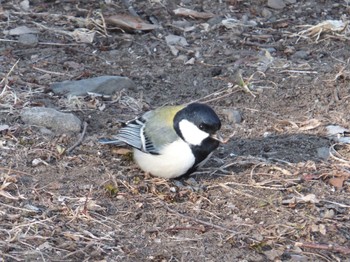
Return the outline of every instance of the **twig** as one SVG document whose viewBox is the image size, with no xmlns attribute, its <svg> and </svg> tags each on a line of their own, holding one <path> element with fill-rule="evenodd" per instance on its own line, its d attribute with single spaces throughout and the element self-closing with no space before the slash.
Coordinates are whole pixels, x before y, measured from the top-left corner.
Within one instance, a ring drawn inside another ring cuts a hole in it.
<svg viewBox="0 0 350 262">
<path fill-rule="evenodd" d="M 229 232 L 235 235 L 239 233 L 235 231 L 225 227 L 208 222 L 186 215 L 182 214 L 177 211 L 173 210 L 168 206 L 165 204 L 163 204 L 163 206 L 166 210 L 183 218 L 194 221 L 200 224 L 226 232 Z"/>
<path fill-rule="evenodd" d="M 6 86 L 7 83 L 6 83 L 9 76 L 12 72 L 20 60 L 19 58 L 11 68 L 10 70 L 1 81 L 0 84 L 1 85 L 4 81 Z M 4 89 L 5 91 L 5 88 Z"/>
<path fill-rule="evenodd" d="M 338 252 L 344 254 L 350 254 L 350 248 L 342 246 L 335 246 L 331 244 L 326 244 L 308 243 L 309 242 L 304 243 L 300 242 L 296 242 L 294 246 L 301 247 L 315 249 L 319 249 L 329 251 L 333 251 Z"/>
<path fill-rule="evenodd" d="M 318 74 L 318 72 L 316 71 L 298 70 L 283 70 L 279 72 L 282 73 L 293 73 L 308 74 Z"/>
<path fill-rule="evenodd" d="M 205 230 L 204 228 L 196 227 L 174 227 L 172 228 L 168 228 L 161 230 L 156 229 L 148 230 L 147 229 L 147 233 L 152 233 L 161 231 L 168 232 L 178 231 L 193 230 L 197 231 L 204 234 Z"/>
<path fill-rule="evenodd" d="M 50 71 L 43 69 L 33 66 L 32 67 L 32 68 L 39 71 L 44 73 L 56 75 L 61 76 L 67 76 L 67 74 L 66 73 L 62 73 Z M 72 75 L 68 75 L 70 77 L 72 77 Z"/>
<path fill-rule="evenodd" d="M 81 144 L 85 135 L 87 127 L 87 123 L 85 121 L 83 124 L 83 130 L 80 137 L 76 143 L 67 150 L 67 155 L 71 153 L 75 148 Z"/>
</svg>

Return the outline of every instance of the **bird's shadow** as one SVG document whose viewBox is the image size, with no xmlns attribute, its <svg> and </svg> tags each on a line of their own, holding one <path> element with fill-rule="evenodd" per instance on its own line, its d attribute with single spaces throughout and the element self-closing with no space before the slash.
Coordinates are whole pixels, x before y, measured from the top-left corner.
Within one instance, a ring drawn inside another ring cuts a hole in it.
<svg viewBox="0 0 350 262">
<path fill-rule="evenodd" d="M 212 170 L 217 169 L 230 163 L 231 161 L 233 164 L 238 157 L 245 158 L 256 159 L 268 162 L 290 163 L 293 164 L 310 161 L 319 162 L 325 162 L 329 156 L 329 149 L 332 143 L 329 139 L 321 136 L 306 134 L 289 134 L 287 135 L 272 135 L 267 137 L 243 139 L 237 137 L 233 139 L 228 143 L 219 147 L 211 161 L 206 164 L 206 167 Z M 251 170 L 249 166 L 244 167 L 232 164 L 226 171 L 242 172 L 244 168 Z M 201 169 L 192 175 L 194 175 L 196 179 L 201 179 L 208 176 L 201 176 Z M 214 172 L 217 174 L 221 172 Z"/>
</svg>

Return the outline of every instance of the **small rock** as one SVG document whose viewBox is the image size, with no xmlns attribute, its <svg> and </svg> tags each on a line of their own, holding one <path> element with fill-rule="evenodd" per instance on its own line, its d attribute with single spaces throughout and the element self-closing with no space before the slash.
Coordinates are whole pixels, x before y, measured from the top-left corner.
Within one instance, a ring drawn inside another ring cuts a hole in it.
<svg viewBox="0 0 350 262">
<path fill-rule="evenodd" d="M 232 123 L 238 124 L 242 122 L 242 115 L 240 111 L 235 109 L 224 109 L 223 112 L 227 117 L 228 121 Z"/>
<path fill-rule="evenodd" d="M 287 3 L 285 4 L 294 4 L 298 1 L 296 0 L 283 0 Z"/>
<path fill-rule="evenodd" d="M 267 19 L 271 17 L 272 16 L 272 12 L 266 8 L 263 8 L 261 12 L 261 15 L 265 18 Z"/>
<path fill-rule="evenodd" d="M 165 42 L 166 40 L 167 45 L 179 45 L 185 47 L 183 46 L 188 46 L 187 40 L 183 37 L 174 35 L 169 35 L 165 37 Z"/>
<path fill-rule="evenodd" d="M 273 9 L 275 9 L 279 10 L 285 8 L 286 5 L 284 1 L 282 0 L 268 0 L 267 5 L 269 7 Z"/>
<path fill-rule="evenodd" d="M 310 260 L 306 257 L 308 256 L 296 254 L 291 254 L 290 256 L 290 260 L 288 261 L 293 262 L 306 262 Z"/>
<path fill-rule="evenodd" d="M 293 59 L 301 59 L 305 60 L 308 59 L 309 55 L 309 52 L 307 51 L 299 50 L 301 51 L 297 51 L 290 57 Z"/>
<path fill-rule="evenodd" d="M 13 35 L 30 34 L 35 34 L 40 32 L 36 29 L 27 27 L 28 26 L 19 26 L 13 29 L 8 30 L 4 30 L 3 33 L 6 35 Z"/>
<path fill-rule="evenodd" d="M 324 160 L 327 160 L 328 159 L 330 155 L 329 148 L 327 147 L 321 147 L 317 148 L 317 153 L 318 157 Z"/>
<path fill-rule="evenodd" d="M 191 58 L 183 64 L 187 65 L 193 65 L 195 62 L 195 58 L 193 57 Z"/>
<path fill-rule="evenodd" d="M 79 132 L 81 128 L 81 123 L 80 119 L 71 113 L 63 113 L 51 108 L 39 107 L 34 107 L 32 108 L 27 108 L 22 110 L 21 115 L 22 120 L 27 124 L 32 125 L 36 125 L 41 127 L 45 127 L 54 131 L 58 133 L 64 133 Z"/>
<path fill-rule="evenodd" d="M 21 34 L 20 36 L 19 34 L 18 42 L 23 45 L 26 46 L 35 46 L 39 43 L 37 35 L 33 34 Z"/>
<path fill-rule="evenodd" d="M 180 55 L 175 59 L 184 63 L 187 61 L 188 61 L 188 57 L 185 55 Z"/>
<path fill-rule="evenodd" d="M 221 24 L 221 23 L 223 19 L 222 17 L 218 16 L 214 16 L 214 17 L 209 19 L 207 22 L 210 26 L 218 25 Z"/>
<path fill-rule="evenodd" d="M 269 260 L 270 261 L 275 261 L 275 260 L 283 255 L 283 251 L 281 250 L 271 249 L 273 250 L 270 250 L 263 252 L 265 255 Z"/>
<path fill-rule="evenodd" d="M 51 88 L 54 93 L 59 95 L 74 96 L 83 96 L 89 93 L 93 93 L 110 96 L 121 90 L 125 89 L 129 89 L 135 91 L 136 87 L 135 83 L 130 79 L 126 77 L 116 76 L 102 76 L 98 77 L 74 81 L 65 81 L 51 84 Z"/>
<path fill-rule="evenodd" d="M 29 0 L 25 0 L 21 1 L 19 5 L 20 5 L 20 7 L 23 11 L 28 12 L 30 8 L 30 5 Z"/>
</svg>

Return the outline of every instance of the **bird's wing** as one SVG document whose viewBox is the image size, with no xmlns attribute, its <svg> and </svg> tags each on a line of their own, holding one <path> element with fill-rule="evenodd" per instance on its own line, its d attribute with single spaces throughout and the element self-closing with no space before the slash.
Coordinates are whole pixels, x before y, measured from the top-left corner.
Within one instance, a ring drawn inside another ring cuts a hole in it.
<svg viewBox="0 0 350 262">
<path fill-rule="evenodd" d="M 115 136 L 114 137 L 116 141 L 120 141 L 125 143 L 133 147 L 143 151 L 144 144 L 144 140 L 143 131 L 145 124 L 145 120 L 141 117 L 140 117 L 126 123 L 126 126 L 120 129 L 119 133 Z"/>
<path fill-rule="evenodd" d="M 144 120 L 140 117 L 125 123 L 125 127 L 121 128 L 121 129 L 117 135 L 113 136 L 113 138 L 112 139 L 104 138 L 98 139 L 99 143 L 104 144 L 111 144 L 119 146 L 125 146 L 126 144 L 141 150 L 142 146 L 142 137 L 141 139 L 142 130 L 144 127 Z"/>
<path fill-rule="evenodd" d="M 173 120 L 176 113 L 184 107 L 181 106 L 168 106 L 147 112 L 142 116 L 126 123 L 126 126 L 120 129 L 119 133 L 115 136 L 113 140 L 103 140 L 102 143 L 107 144 L 120 144 L 124 143 L 129 145 L 144 152 L 152 154 L 159 154 L 162 148 L 166 145 L 171 143 L 177 139 L 178 137 L 173 127 Z"/>
</svg>

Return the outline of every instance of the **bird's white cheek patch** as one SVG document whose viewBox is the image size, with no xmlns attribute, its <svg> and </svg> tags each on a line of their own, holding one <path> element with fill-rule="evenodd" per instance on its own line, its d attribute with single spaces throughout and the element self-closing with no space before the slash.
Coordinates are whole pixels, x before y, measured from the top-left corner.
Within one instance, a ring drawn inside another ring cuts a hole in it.
<svg viewBox="0 0 350 262">
<path fill-rule="evenodd" d="M 184 119 L 179 122 L 179 128 L 185 141 L 190 144 L 193 145 L 200 145 L 205 138 L 209 137 L 209 134 L 201 130 L 194 124 Z"/>
</svg>

